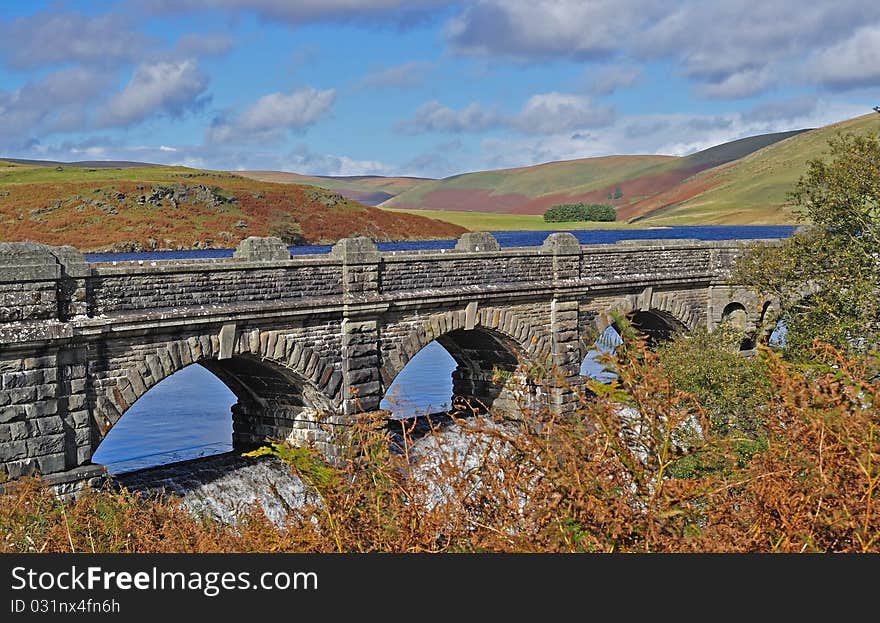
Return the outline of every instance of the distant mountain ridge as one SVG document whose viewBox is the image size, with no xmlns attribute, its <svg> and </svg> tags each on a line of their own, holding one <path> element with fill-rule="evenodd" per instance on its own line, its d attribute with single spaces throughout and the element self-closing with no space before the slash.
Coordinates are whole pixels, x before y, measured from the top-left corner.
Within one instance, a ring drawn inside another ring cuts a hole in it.
<svg viewBox="0 0 880 623">
<path fill-rule="evenodd" d="M 121 168 L 152 167 L 165 166 L 151 163 L 131 161 L 97 161 L 93 160 L 68 162 L 49 160 L 23 159 L 16 158 L 0 157 L 0 161 L 3 161 L 18 164 L 40 166 L 66 166 L 84 168 Z"/>
<path fill-rule="evenodd" d="M 560 203 L 589 202 L 611 203 L 617 209 L 619 222 L 650 220 L 652 211 L 663 210 L 680 200 L 688 199 L 689 195 L 680 197 L 675 193 L 679 188 L 693 189 L 689 182 L 703 172 L 732 163 L 770 146 L 814 130 L 806 128 L 782 132 L 762 134 L 734 140 L 684 156 L 656 155 L 613 155 L 552 162 L 514 168 L 463 173 L 440 179 L 398 176 L 318 176 L 279 171 L 236 171 L 239 175 L 265 181 L 313 185 L 331 190 L 353 200 L 387 209 L 397 209 L 410 211 L 427 210 L 437 217 L 436 212 L 460 211 L 502 214 L 541 215 L 551 206 Z M 671 203 L 656 203 L 658 197 L 667 197 Z M 774 216 L 768 220 L 776 223 L 779 219 Z"/>
<path fill-rule="evenodd" d="M 812 158 L 820 157 L 827 149 L 828 140 L 837 132 L 880 132 L 880 115 L 874 112 L 817 128 L 807 128 L 751 136 L 723 143 L 685 156 L 653 155 L 613 155 L 552 162 L 514 168 L 464 173 L 440 179 L 405 176 L 356 175 L 352 176 L 322 176 L 267 170 L 201 173 L 208 175 L 232 175 L 266 183 L 321 188 L 353 201 L 394 212 L 428 210 L 434 218 L 443 218 L 444 211 L 524 215 L 539 215 L 556 203 L 591 202 L 611 203 L 617 210 L 618 222 L 660 225 L 711 224 L 773 224 L 794 223 L 797 219 L 786 197 Z M 175 168 L 128 161 L 100 161 L 60 162 L 4 158 L 8 162 L 29 166 L 104 170 L 148 167 L 158 170 Z"/>
</svg>

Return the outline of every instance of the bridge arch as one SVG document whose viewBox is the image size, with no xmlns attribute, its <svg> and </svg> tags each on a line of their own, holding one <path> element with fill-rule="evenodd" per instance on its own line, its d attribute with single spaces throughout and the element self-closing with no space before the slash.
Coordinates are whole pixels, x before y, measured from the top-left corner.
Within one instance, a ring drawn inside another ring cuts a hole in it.
<svg viewBox="0 0 880 623">
<path fill-rule="evenodd" d="M 738 328 L 745 330 L 748 324 L 748 314 L 744 305 L 745 304 L 735 301 L 726 305 L 722 311 L 721 322 L 729 322 Z"/>
<path fill-rule="evenodd" d="M 700 321 L 697 310 L 681 301 L 679 297 L 672 293 L 648 292 L 646 297 L 646 293 L 628 295 L 615 300 L 613 304 L 599 311 L 594 317 L 594 329 L 600 334 L 613 324 L 615 314 L 631 317 L 638 313 L 644 314 L 643 318 L 648 322 L 661 322 L 668 327 L 673 329 L 690 330 L 699 325 Z"/>
<path fill-rule="evenodd" d="M 615 318 L 622 316 L 627 318 L 633 328 L 647 337 L 649 344 L 668 339 L 676 332 L 685 332 L 700 324 L 700 319 L 692 308 L 684 303 L 672 293 L 654 292 L 647 290 L 639 294 L 631 294 L 610 299 L 599 300 L 584 308 L 579 325 L 579 375 L 606 382 L 616 378 L 615 374 L 606 369 L 600 360 L 604 355 L 614 351 L 623 341 Z"/>
<path fill-rule="evenodd" d="M 738 334 L 740 338 L 739 350 L 743 351 L 749 351 L 755 347 L 756 339 L 757 325 L 750 316 L 744 304 L 737 301 L 726 304 L 722 311 L 721 320 L 721 325 L 726 325 L 734 329 Z"/>
<path fill-rule="evenodd" d="M 430 315 L 412 326 L 403 337 L 385 340 L 380 361 L 382 393 L 386 393 L 405 366 L 430 343 L 437 341 L 457 363 L 452 375 L 453 397 L 467 401 L 471 408 L 485 412 L 491 407 L 494 411 L 516 413 L 524 402 L 534 407 L 546 400 L 546 392 L 540 388 L 538 377 L 550 367 L 550 340 L 545 328 L 535 325 L 510 309 L 486 308 L 478 311 L 466 312 L 447 312 Z"/>
<path fill-rule="evenodd" d="M 266 437 L 285 438 L 296 441 L 321 439 L 318 428 L 319 420 L 336 415 L 341 401 L 341 372 L 313 349 L 291 341 L 281 332 L 261 332 L 255 329 L 236 338 L 232 351 L 221 355 L 217 336 L 198 335 L 164 342 L 146 354 L 137 357 L 127 356 L 130 363 L 113 370 L 113 375 L 97 375 L 94 385 L 92 448 L 94 452 L 110 430 L 133 404 L 159 382 L 192 365 L 200 365 L 208 370 L 229 388 L 239 401 L 232 408 L 234 446 L 246 447 L 261 443 Z"/>
<path fill-rule="evenodd" d="M 626 300 L 621 305 L 616 307 L 613 312 L 602 312 L 595 317 L 594 326 L 597 335 L 602 335 L 610 326 L 619 331 L 615 323 L 615 315 L 625 316 L 636 330 L 647 336 L 649 343 L 669 339 L 675 332 L 688 330 L 697 325 L 697 320 L 692 313 L 682 313 L 681 307 L 662 303 L 655 306 L 643 307 Z M 581 344 L 586 350 L 582 353 L 585 357 L 591 345 Z"/>
</svg>

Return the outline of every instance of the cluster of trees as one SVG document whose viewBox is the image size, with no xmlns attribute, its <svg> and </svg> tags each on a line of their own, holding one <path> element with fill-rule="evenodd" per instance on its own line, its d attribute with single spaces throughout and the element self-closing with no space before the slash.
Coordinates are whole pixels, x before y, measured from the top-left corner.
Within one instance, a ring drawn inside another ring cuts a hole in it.
<svg viewBox="0 0 880 623">
<path fill-rule="evenodd" d="M 587 221 L 597 221 L 610 222 L 616 220 L 616 213 L 613 206 L 606 204 L 594 204 L 577 203 L 573 204 L 560 204 L 552 206 L 544 213 L 544 222 L 564 222 Z"/>
</svg>

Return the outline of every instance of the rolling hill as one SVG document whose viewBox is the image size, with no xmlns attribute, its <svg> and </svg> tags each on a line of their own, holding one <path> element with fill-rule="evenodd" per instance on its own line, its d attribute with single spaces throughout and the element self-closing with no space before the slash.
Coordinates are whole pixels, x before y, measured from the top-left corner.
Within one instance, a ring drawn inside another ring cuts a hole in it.
<svg viewBox="0 0 880 623">
<path fill-rule="evenodd" d="M 294 173 L 254 171 L 240 173 L 260 180 L 315 184 L 398 213 L 421 214 L 474 229 L 485 229 L 489 220 L 500 228 L 541 228 L 540 216 L 553 204 L 579 202 L 610 202 L 617 208 L 617 225 L 652 226 L 683 224 L 792 224 L 798 220 L 786 198 L 811 159 L 822 156 L 831 137 L 838 131 L 866 132 L 880 130 L 880 115 L 872 113 L 822 127 L 758 135 L 727 142 L 686 156 L 650 155 L 617 155 L 553 162 L 526 167 L 465 173 L 438 180 L 414 178 L 300 176 Z M 577 224 L 559 224 L 563 228 Z"/>
<path fill-rule="evenodd" d="M 433 180 L 426 178 L 411 177 L 357 176 L 312 176 L 280 171 L 235 171 L 236 174 L 253 179 L 279 183 L 292 183 L 319 187 L 327 189 L 364 204 L 375 206 L 403 192 Z"/>
<path fill-rule="evenodd" d="M 68 163 L 17 162 L 0 160 L 0 241 L 33 241 L 56 245 L 71 244 L 85 251 L 128 251 L 234 247 L 243 237 L 277 235 L 290 244 L 332 243 L 345 236 L 365 235 L 377 240 L 452 238 L 466 231 L 463 227 L 417 215 L 396 214 L 363 205 L 327 190 L 310 186 L 259 181 L 228 173 L 167 166 L 123 166 L 119 163 Z"/>
<path fill-rule="evenodd" d="M 706 170 L 674 187 L 619 211 L 619 216 L 633 222 L 656 225 L 717 224 L 770 224 L 793 223 L 796 218 L 786 196 L 806 169 L 808 160 L 822 157 L 828 150 L 828 140 L 838 132 L 851 132 L 858 134 L 880 131 L 880 114 L 870 113 L 865 115 L 798 134 L 770 145 L 729 163 Z"/>
<path fill-rule="evenodd" d="M 382 203 L 380 207 L 413 210 L 460 210 L 498 213 L 541 214 L 553 204 L 579 202 L 608 202 L 610 196 L 617 198 L 610 201 L 621 211 L 658 193 L 675 187 L 685 180 L 704 170 L 738 159 L 766 146 L 799 134 L 802 130 L 754 136 L 719 145 L 684 157 L 657 155 L 619 155 L 554 162 L 527 167 L 470 173 L 424 183 L 409 189 Z"/>
</svg>

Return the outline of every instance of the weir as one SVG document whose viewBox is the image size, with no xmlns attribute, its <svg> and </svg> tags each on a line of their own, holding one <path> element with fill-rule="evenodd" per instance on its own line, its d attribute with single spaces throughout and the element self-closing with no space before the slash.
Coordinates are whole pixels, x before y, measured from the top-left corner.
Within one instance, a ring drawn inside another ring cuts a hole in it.
<svg viewBox="0 0 880 623">
<path fill-rule="evenodd" d="M 130 406 L 156 383 L 189 365 L 202 364 L 224 382 L 239 399 L 233 407 L 234 444 L 243 449 L 273 437 L 314 444 L 331 455 L 339 450 L 331 441 L 331 427 L 349 424 L 358 413 L 377 409 L 384 394 L 409 360 L 435 339 L 455 358 L 454 393 L 495 412 L 548 407 L 561 412 L 574 408 L 572 388 L 581 382 L 579 368 L 596 335 L 613 322 L 613 313 L 627 314 L 650 337 L 661 339 L 672 331 L 716 326 L 730 318 L 744 331 L 748 343 L 766 322 L 773 302 L 726 280 L 746 241 L 646 240 L 582 246 L 571 233 L 553 233 L 538 247 L 501 248 L 490 233 L 465 233 L 451 250 L 380 252 L 369 238 L 343 238 L 325 255 L 293 256 L 278 238 L 248 238 L 239 245 L 232 258 L 158 261 L 88 262 L 77 249 L 28 243 L 0 243 L 0 471 L 8 480 L 37 472 L 63 493 L 100 480 L 106 471 L 90 459 L 103 438 Z"/>
</svg>

